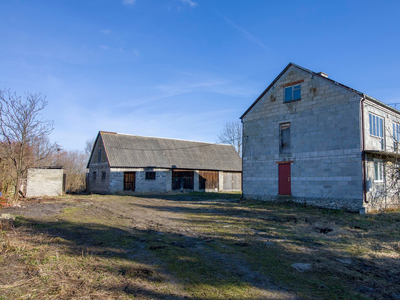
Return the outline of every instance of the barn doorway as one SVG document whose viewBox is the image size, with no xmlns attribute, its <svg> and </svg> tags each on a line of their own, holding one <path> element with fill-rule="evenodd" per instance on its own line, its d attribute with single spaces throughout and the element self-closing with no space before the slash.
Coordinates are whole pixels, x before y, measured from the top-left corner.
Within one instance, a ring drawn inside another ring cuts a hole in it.
<svg viewBox="0 0 400 300">
<path fill-rule="evenodd" d="M 199 171 L 199 188 L 200 190 L 204 190 L 207 192 L 218 192 L 219 184 L 219 180 L 218 171 Z"/>
<path fill-rule="evenodd" d="M 124 190 L 129 191 L 135 191 L 135 184 L 136 172 L 124 172 Z"/>
<path fill-rule="evenodd" d="M 172 190 L 193 190 L 194 188 L 194 171 L 184 170 L 173 170 L 172 173 Z"/>
</svg>

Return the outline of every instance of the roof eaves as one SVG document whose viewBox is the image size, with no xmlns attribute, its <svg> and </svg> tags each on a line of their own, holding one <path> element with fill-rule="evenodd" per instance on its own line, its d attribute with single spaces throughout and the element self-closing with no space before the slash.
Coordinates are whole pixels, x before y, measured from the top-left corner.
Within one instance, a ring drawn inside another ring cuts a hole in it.
<svg viewBox="0 0 400 300">
<path fill-rule="evenodd" d="M 393 107 L 389 105 L 366 94 L 362 94 L 363 97 L 371 101 L 375 102 L 375 103 L 384 107 L 398 114 L 400 114 L 400 111 Z"/>
<path fill-rule="evenodd" d="M 286 72 L 289 67 L 293 65 L 298 66 L 292 63 L 289 63 L 283 70 L 261 94 L 253 103 L 245 112 L 240 118 L 241 120 L 258 102 L 270 89 L 282 75 Z"/>
<path fill-rule="evenodd" d="M 90 168 L 89 167 L 93 154 L 94 148 L 100 135 L 101 131 L 100 130 L 92 146 L 92 150 L 87 164 L 86 168 Z"/>
</svg>

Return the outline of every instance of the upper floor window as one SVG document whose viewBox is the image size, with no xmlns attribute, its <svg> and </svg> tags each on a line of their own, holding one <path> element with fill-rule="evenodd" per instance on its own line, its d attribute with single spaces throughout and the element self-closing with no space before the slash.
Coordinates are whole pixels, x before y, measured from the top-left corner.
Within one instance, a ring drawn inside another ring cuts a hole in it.
<svg viewBox="0 0 400 300">
<path fill-rule="evenodd" d="M 299 84 L 297 85 L 289 86 L 284 88 L 284 101 L 287 102 L 298 100 L 302 99 L 301 98 L 301 85 Z"/>
<path fill-rule="evenodd" d="M 394 141 L 399 142 L 400 140 L 400 124 L 394 123 L 393 124 L 393 137 Z"/>
<path fill-rule="evenodd" d="M 280 152 L 283 153 L 290 153 L 290 123 L 280 124 Z"/>
<path fill-rule="evenodd" d="M 382 118 L 370 113 L 369 116 L 369 122 L 370 134 L 374 136 L 381 137 L 382 139 L 383 135 L 383 118 Z"/>
<path fill-rule="evenodd" d="M 100 163 L 101 163 L 101 153 L 102 155 L 101 151 L 102 152 L 100 148 L 98 151 L 98 153 L 97 162 Z"/>
</svg>

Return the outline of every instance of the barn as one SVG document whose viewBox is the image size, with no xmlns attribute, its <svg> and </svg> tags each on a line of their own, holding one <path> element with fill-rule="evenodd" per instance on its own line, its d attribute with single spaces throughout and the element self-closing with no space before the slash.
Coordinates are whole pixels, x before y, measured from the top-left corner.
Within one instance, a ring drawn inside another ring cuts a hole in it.
<svg viewBox="0 0 400 300">
<path fill-rule="evenodd" d="M 87 191 L 95 193 L 141 192 L 193 191 L 216 192 L 224 192 L 241 191 L 241 176 L 242 166 L 240 157 L 231 145 L 216 144 L 173 139 L 140 136 L 101 131 L 97 135 L 87 167 L 89 171 L 87 181 Z"/>
</svg>

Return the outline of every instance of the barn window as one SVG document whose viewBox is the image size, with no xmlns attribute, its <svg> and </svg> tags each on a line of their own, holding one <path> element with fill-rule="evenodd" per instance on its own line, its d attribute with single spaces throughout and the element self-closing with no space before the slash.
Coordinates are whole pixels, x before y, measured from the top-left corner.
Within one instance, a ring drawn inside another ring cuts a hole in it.
<svg viewBox="0 0 400 300">
<path fill-rule="evenodd" d="M 99 149 L 98 152 L 97 162 L 100 163 L 101 163 L 101 156 L 102 152 L 101 154 L 101 149 Z"/>
<path fill-rule="evenodd" d="M 156 172 L 146 172 L 145 177 L 146 180 L 155 180 L 156 178 Z"/>
<path fill-rule="evenodd" d="M 96 179 L 96 177 L 97 173 L 95 172 L 93 172 L 93 181 L 97 180 Z"/>
<path fill-rule="evenodd" d="M 106 172 L 104 171 L 102 171 L 102 175 L 101 178 L 103 182 L 106 178 Z"/>
</svg>

